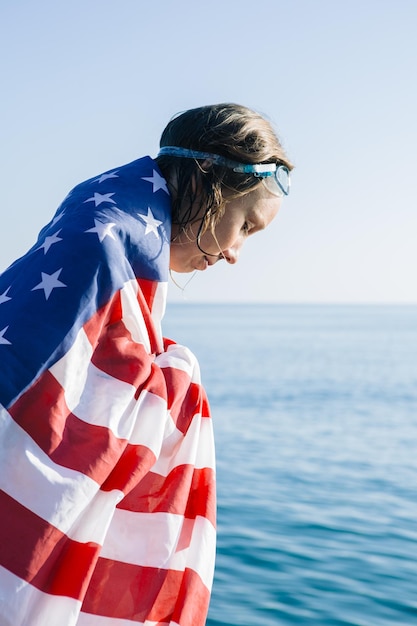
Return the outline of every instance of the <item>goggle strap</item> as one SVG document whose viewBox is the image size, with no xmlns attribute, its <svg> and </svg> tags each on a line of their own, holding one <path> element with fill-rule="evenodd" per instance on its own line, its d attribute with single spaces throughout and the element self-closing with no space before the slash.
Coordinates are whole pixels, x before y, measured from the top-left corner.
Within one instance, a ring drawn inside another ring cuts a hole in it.
<svg viewBox="0 0 417 626">
<path fill-rule="evenodd" d="M 203 159 L 211 160 L 214 164 L 222 165 L 231 169 L 236 172 L 253 174 L 256 178 L 264 178 L 274 176 L 279 187 L 286 196 L 289 192 L 290 181 L 288 169 L 283 165 L 278 165 L 274 163 L 254 164 L 244 164 L 225 158 L 220 155 L 204 152 L 188 149 L 176 146 L 164 146 L 159 150 L 158 157 L 167 155 L 186 158 Z M 285 189 L 278 177 L 280 170 L 285 170 L 288 177 L 288 188 Z"/>
<path fill-rule="evenodd" d="M 249 173 L 256 175 L 273 175 L 277 168 L 276 163 L 262 164 L 243 164 L 216 154 L 192 150 L 175 146 L 164 146 L 159 151 L 157 157 L 167 155 L 187 158 L 204 159 L 208 159 L 216 164 L 225 166 L 236 172 Z"/>
</svg>

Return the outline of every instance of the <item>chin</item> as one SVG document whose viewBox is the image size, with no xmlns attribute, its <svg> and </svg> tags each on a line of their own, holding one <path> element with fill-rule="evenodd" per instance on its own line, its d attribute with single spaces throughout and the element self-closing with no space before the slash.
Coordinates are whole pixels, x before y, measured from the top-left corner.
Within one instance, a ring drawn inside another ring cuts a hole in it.
<svg viewBox="0 0 417 626">
<path fill-rule="evenodd" d="M 196 270 L 192 267 L 188 268 L 182 268 L 170 266 L 170 271 L 180 274 L 186 274 L 191 273 Z"/>
</svg>

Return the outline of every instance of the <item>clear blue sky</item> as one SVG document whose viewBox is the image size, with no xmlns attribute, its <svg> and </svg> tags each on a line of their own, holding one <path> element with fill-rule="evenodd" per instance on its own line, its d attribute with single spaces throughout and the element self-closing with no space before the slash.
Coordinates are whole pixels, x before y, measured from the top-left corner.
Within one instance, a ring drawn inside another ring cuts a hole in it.
<svg viewBox="0 0 417 626">
<path fill-rule="evenodd" d="M 189 301 L 365 302 L 417 302 L 417 204 L 416 200 L 417 132 L 417 4 L 416 0 L 286 1 L 212 0 L 206 4 L 192 0 L 145 2 L 138 0 L 73 0 L 69 2 L 19 0 L 0 3 L 1 113 L 0 158 L 1 205 L 0 270 L 31 246 L 37 234 L 72 186 L 94 175 L 147 154 L 155 156 L 161 131 L 174 112 L 218 101 L 237 101 L 270 116 L 295 166 L 292 191 L 269 230 L 249 240 L 237 266 L 220 265 L 194 277 L 185 292 Z M 171 286 L 170 299 L 182 299 L 182 294 Z"/>
</svg>

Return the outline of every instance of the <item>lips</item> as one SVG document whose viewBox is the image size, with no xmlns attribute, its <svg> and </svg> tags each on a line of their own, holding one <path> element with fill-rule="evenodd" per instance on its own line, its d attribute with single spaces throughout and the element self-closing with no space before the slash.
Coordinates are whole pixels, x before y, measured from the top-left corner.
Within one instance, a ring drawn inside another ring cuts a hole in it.
<svg viewBox="0 0 417 626">
<path fill-rule="evenodd" d="M 212 266 L 218 262 L 220 259 L 221 261 L 221 257 L 212 257 L 209 259 L 206 257 L 203 258 L 207 261 L 208 266 Z"/>
<path fill-rule="evenodd" d="M 207 258 L 209 257 L 205 256 L 200 258 L 194 267 L 194 269 L 201 271 L 204 271 L 209 267 L 213 266 L 220 259 L 217 257 Z"/>
<path fill-rule="evenodd" d="M 207 269 L 210 264 L 207 258 L 206 256 L 202 257 L 195 263 L 194 268 L 195 270 L 204 271 Z"/>
</svg>

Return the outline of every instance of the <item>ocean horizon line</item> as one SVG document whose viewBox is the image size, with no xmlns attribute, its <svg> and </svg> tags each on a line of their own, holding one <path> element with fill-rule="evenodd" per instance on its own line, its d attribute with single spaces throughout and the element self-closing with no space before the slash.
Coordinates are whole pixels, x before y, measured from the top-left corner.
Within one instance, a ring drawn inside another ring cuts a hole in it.
<svg viewBox="0 0 417 626">
<path fill-rule="evenodd" d="M 168 300 L 167 306 L 177 305 L 234 306 L 257 306 L 261 305 L 280 306 L 315 306 L 320 307 L 324 306 L 337 307 L 417 307 L 417 301 L 403 302 L 399 302 L 383 301 L 379 302 L 351 301 L 336 302 L 330 301 L 275 301 L 267 300 L 245 301 L 246 300 L 239 301 L 235 300 L 231 301 L 211 300 L 191 300 L 185 298 L 182 300 Z"/>
</svg>

